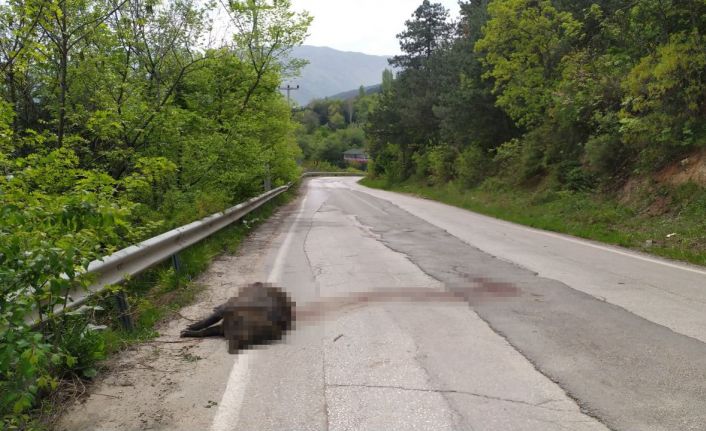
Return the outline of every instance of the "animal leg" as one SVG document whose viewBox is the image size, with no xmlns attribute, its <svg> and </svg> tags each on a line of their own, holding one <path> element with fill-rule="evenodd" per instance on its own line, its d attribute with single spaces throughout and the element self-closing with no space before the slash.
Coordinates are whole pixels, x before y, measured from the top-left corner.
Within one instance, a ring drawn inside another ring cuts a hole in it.
<svg viewBox="0 0 706 431">
<path fill-rule="evenodd" d="M 211 326 L 220 321 L 223 317 L 223 312 L 217 309 L 215 312 L 206 318 L 188 325 L 187 328 L 189 330 L 199 330 L 207 328 Z"/>
<path fill-rule="evenodd" d="M 224 336 L 224 331 L 222 325 L 215 325 L 217 326 L 212 326 L 201 329 L 196 330 L 190 329 L 185 330 L 181 332 L 181 337 L 194 337 L 198 338 L 209 337 Z"/>
</svg>

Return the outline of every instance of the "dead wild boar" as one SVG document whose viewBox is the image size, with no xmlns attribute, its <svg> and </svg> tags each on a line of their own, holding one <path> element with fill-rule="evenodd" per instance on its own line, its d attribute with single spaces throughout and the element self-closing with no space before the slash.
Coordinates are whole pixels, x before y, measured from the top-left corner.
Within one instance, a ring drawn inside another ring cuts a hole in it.
<svg viewBox="0 0 706 431">
<path fill-rule="evenodd" d="M 523 292 L 513 284 L 482 278 L 475 278 L 469 286 L 450 286 L 443 290 L 424 288 L 392 288 L 366 292 L 355 292 L 343 297 L 327 297 L 300 307 L 295 310 L 295 304 L 283 290 L 266 283 L 253 283 L 241 289 L 237 297 L 229 299 L 226 303 L 215 308 L 213 314 L 202 320 L 189 325 L 181 334 L 182 337 L 200 337 L 223 336 L 229 341 L 229 353 L 233 354 L 246 347 L 281 339 L 285 332 L 291 329 L 295 320 L 314 321 L 348 308 L 367 304 L 393 302 L 473 303 L 517 297 Z"/>
<path fill-rule="evenodd" d="M 283 290 L 269 284 L 257 282 L 243 287 L 239 292 L 238 296 L 231 298 L 225 303 L 215 308 L 211 315 L 190 325 L 181 333 L 181 337 L 200 337 L 223 336 L 228 340 L 228 353 L 235 354 L 240 350 L 249 346 L 279 340 L 292 326 L 294 315 L 294 304 Z"/>
</svg>

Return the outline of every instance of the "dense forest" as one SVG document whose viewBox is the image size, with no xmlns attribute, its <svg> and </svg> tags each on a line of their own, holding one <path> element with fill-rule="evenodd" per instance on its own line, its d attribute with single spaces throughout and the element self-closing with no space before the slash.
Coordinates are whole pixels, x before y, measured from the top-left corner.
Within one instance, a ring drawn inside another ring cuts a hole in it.
<svg viewBox="0 0 706 431">
<path fill-rule="evenodd" d="M 11 0 L 0 4 L 0 284 L 0 429 L 27 427 L 27 411 L 57 386 L 58 378 L 72 371 L 89 378 L 95 372 L 90 364 L 103 353 L 100 339 L 92 336 L 91 325 L 70 315 L 57 318 L 51 314 L 52 305 L 65 303 L 69 289 L 88 282 L 82 275 L 89 262 L 137 241 L 220 210 L 262 192 L 266 177 L 278 186 L 298 177 L 297 148 L 290 108 L 278 89 L 284 76 L 297 72 L 303 62 L 290 59 L 289 52 L 304 41 L 311 18 L 305 13 L 293 13 L 289 1 L 233 0 L 221 4 L 233 30 L 220 42 L 212 23 L 217 3 L 180 0 Z M 32 308 L 39 308 L 42 327 L 30 328 L 25 319 Z"/>
<path fill-rule="evenodd" d="M 706 30 L 706 2 L 699 0 L 676 1 L 654 0 L 628 1 L 616 0 L 475 0 L 462 2 L 459 22 L 452 22 L 443 6 L 425 0 L 407 23 L 406 30 L 398 36 L 403 53 L 390 61 L 399 71 L 390 89 L 383 92 L 379 105 L 369 119 L 370 152 L 375 161 L 373 173 L 397 182 L 417 176 L 438 185 L 452 180 L 471 187 L 492 176 L 516 183 L 530 183 L 549 179 L 555 186 L 579 190 L 614 187 L 632 176 L 650 173 L 706 144 L 706 44 L 702 33 Z"/>
</svg>

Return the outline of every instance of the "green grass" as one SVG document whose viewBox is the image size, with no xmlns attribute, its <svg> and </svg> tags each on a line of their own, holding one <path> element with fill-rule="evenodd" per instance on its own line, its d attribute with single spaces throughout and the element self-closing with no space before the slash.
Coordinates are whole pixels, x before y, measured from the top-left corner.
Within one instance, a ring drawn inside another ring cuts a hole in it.
<svg viewBox="0 0 706 431">
<path fill-rule="evenodd" d="M 543 189 L 519 189 L 495 180 L 486 181 L 485 185 L 472 189 L 463 189 L 451 183 L 440 186 L 430 186 L 412 181 L 400 184 L 392 184 L 385 180 L 366 178 L 360 183 L 371 187 L 406 193 L 438 201 L 501 219 L 541 229 L 563 233 L 625 247 L 673 259 L 706 266 L 706 190 L 693 185 L 670 188 L 662 186 L 645 188 L 625 199 L 597 194 Z"/>
</svg>

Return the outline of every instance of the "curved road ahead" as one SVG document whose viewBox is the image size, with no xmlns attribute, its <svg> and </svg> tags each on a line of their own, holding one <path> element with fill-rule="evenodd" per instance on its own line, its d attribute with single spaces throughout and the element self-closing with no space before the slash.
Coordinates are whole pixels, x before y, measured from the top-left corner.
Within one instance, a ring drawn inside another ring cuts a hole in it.
<svg viewBox="0 0 706 431">
<path fill-rule="evenodd" d="M 395 300 L 345 301 L 317 318 L 302 321 L 284 342 L 229 356 L 222 340 L 175 342 L 186 320 L 180 318 L 163 327 L 158 341 L 128 352 L 111 362 L 109 372 L 92 387 L 89 398 L 66 413 L 58 429 L 81 430 L 163 429 L 168 430 L 531 430 L 706 430 L 706 271 L 617 248 L 515 225 L 430 201 L 361 187 L 354 178 L 317 178 L 304 183 L 302 196 L 263 226 L 244 245 L 239 255 L 219 259 L 201 280 L 208 288 L 201 303 L 181 311 L 183 318 L 198 318 L 246 282 L 269 279 L 283 285 L 300 305 L 326 298 L 350 298 L 361 292 L 394 292 Z M 452 292 L 448 300 L 422 292 Z"/>
</svg>

